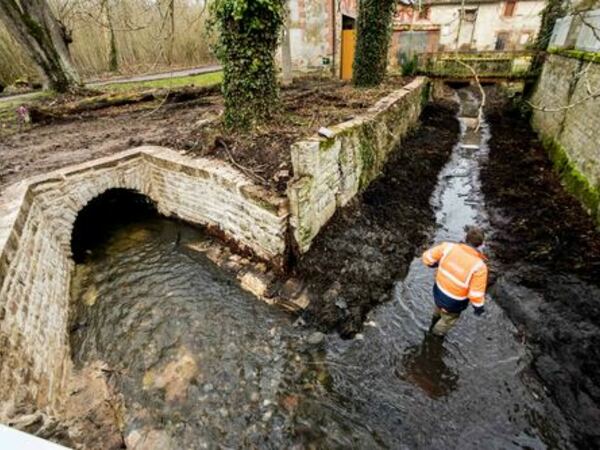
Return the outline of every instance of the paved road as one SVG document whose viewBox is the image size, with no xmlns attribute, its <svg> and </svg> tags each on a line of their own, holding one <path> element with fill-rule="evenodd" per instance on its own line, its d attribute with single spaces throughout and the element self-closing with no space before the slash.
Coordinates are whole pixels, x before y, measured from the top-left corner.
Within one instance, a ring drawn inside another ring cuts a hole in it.
<svg viewBox="0 0 600 450">
<path fill-rule="evenodd" d="M 85 83 L 86 87 L 104 86 L 110 84 L 118 84 L 134 82 L 139 82 L 159 80 L 163 79 L 190 76 L 214 72 L 221 70 L 221 65 L 210 65 L 208 66 L 198 67 L 194 68 L 160 73 L 136 76 L 114 78 L 106 80 L 93 80 Z M 39 93 L 39 91 L 0 97 L 0 103 L 2 102 L 18 100 L 27 100 L 31 98 L 35 98 Z"/>
</svg>

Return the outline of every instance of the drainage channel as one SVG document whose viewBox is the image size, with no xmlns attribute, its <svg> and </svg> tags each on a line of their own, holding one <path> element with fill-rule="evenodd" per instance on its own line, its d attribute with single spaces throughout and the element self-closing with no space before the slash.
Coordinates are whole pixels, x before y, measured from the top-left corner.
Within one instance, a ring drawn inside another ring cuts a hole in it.
<svg viewBox="0 0 600 450">
<path fill-rule="evenodd" d="M 99 256 L 77 266 L 72 300 L 79 306 L 72 333 L 73 356 L 78 368 L 101 362 L 110 384 L 124 400 L 120 416 L 125 444 L 132 448 L 482 448 L 569 448 L 569 436 L 566 425 L 536 379 L 528 373 L 529 353 L 519 340 L 515 328 L 491 297 L 486 317 L 476 319 L 468 310 L 445 341 L 431 340 L 426 333 L 431 311 L 433 273 L 415 257 L 407 277 L 396 285 L 393 300 L 372 311 L 363 333 L 348 341 L 333 335 L 319 337 L 293 327 L 288 316 L 254 300 L 203 256 L 190 251 L 206 238 L 198 230 L 167 220 L 155 219 L 121 228 L 104 247 Z M 469 118 L 461 117 L 461 137 L 441 175 L 434 198 L 438 225 L 432 240 L 461 240 L 464 224 L 487 224 L 479 185 L 479 164 L 486 156 L 489 130 L 485 122 L 477 132 Z M 476 110 L 477 100 L 467 89 L 458 91 L 462 111 Z"/>
</svg>

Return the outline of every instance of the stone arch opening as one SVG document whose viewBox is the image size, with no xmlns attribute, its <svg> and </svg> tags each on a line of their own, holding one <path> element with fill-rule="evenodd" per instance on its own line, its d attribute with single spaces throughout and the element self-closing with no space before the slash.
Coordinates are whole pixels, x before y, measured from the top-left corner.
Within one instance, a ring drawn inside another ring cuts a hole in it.
<svg viewBox="0 0 600 450">
<path fill-rule="evenodd" d="M 443 82 L 445 83 L 445 85 L 453 89 L 458 89 L 465 88 L 471 85 L 471 82 L 468 80 L 447 80 Z"/>
<path fill-rule="evenodd" d="M 90 251 L 108 240 L 116 229 L 134 222 L 146 220 L 159 216 L 155 202 L 147 196 L 133 189 L 121 188 L 111 188 L 96 196 L 81 209 L 76 217 L 71 235 L 71 252 L 76 263 L 83 262 Z"/>
</svg>

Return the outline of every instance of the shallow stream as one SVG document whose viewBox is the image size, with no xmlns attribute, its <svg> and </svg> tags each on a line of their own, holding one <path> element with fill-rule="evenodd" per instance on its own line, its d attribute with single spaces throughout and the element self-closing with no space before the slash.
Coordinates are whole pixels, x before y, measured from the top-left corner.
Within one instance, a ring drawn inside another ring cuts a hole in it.
<svg viewBox="0 0 600 450">
<path fill-rule="evenodd" d="M 152 448 L 503 448 L 569 448 L 568 429 L 540 385 L 528 371 L 529 355 L 515 328 L 492 298 L 488 298 L 487 315 L 478 319 L 468 309 L 444 342 L 427 336 L 432 304 L 433 271 L 424 267 L 417 255 L 406 278 L 396 284 L 393 300 L 373 310 L 362 333 L 348 341 L 331 334 L 323 338 L 294 324 L 288 315 L 255 300 L 202 255 L 191 249 L 205 238 L 197 229 L 163 219 L 153 219 L 121 228 L 95 255 L 76 267 L 73 300 L 78 305 L 72 340 L 74 359 L 79 365 L 98 360 L 105 361 L 116 373 L 115 381 L 125 400 L 125 442 L 136 436 Z M 440 177 L 438 188 L 432 200 L 437 212 L 437 225 L 431 241 L 461 240 L 465 224 L 487 224 L 478 175 L 480 162 L 486 157 L 488 132 L 485 122 L 479 131 L 467 127 L 473 119 L 461 118 L 461 138 Z M 463 112 L 473 111 L 476 101 L 468 91 L 459 92 Z"/>
</svg>

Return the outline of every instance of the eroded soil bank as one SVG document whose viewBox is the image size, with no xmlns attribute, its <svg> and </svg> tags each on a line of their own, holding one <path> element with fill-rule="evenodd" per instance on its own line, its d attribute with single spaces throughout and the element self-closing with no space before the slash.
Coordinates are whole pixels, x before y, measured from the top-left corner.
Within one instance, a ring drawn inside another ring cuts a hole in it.
<svg viewBox="0 0 600 450">
<path fill-rule="evenodd" d="M 534 353 L 533 367 L 567 417 L 581 448 L 598 448 L 600 444 L 600 333 L 600 234 L 579 203 L 564 190 L 545 152 L 528 123 L 497 90 L 489 90 L 487 114 L 491 129 L 489 160 L 482 170 L 482 184 L 493 234 L 490 242 L 493 269 L 498 279 L 490 292 L 518 326 Z"/>
<path fill-rule="evenodd" d="M 400 150 L 392 155 L 381 177 L 371 184 L 364 194 L 354 199 L 351 205 L 339 211 L 316 239 L 308 254 L 298 263 L 297 274 L 310 289 L 312 302 L 305 316 L 311 322 L 323 330 L 337 330 L 343 336 L 348 337 L 359 331 L 368 311 L 390 298 L 390 291 L 395 281 L 405 276 L 416 249 L 425 243 L 435 219 L 430 199 L 437 182 L 437 175 L 447 160 L 458 138 L 459 126 L 456 118 L 457 104 L 450 101 L 437 101 L 428 105 L 422 113 L 420 126 L 400 144 Z"/>
</svg>

